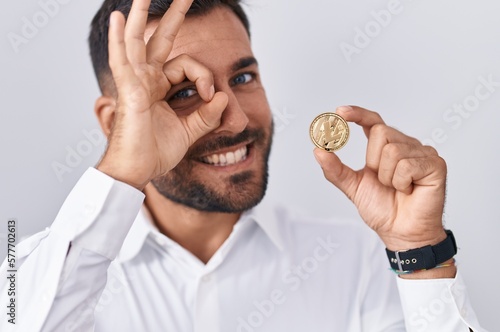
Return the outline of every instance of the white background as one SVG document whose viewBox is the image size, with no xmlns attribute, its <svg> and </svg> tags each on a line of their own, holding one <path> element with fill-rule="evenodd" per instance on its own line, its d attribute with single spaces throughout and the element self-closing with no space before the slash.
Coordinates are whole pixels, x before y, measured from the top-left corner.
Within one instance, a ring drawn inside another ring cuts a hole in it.
<svg viewBox="0 0 500 332">
<path fill-rule="evenodd" d="M 379 112 L 389 124 L 428 143 L 435 131 L 442 139 L 434 145 L 448 162 L 449 174 L 445 225 L 454 230 L 460 249 L 458 259 L 475 308 L 483 325 L 490 330 L 496 330 L 500 293 L 498 278 L 500 267 L 496 260 L 500 230 L 499 188 L 500 90 L 498 86 L 472 111 L 451 122 L 443 117 L 453 105 L 473 100 L 480 77 L 500 83 L 500 2 L 493 0 L 441 0 L 401 0 L 398 13 L 391 15 L 390 22 L 377 30 L 373 13 L 388 8 L 389 0 L 328 1 L 324 0 L 247 0 L 252 25 L 253 43 L 275 117 L 277 131 L 271 159 L 271 176 L 269 197 L 308 211 L 313 215 L 357 219 L 356 211 L 341 193 L 324 180 L 312 154 L 313 146 L 308 137 L 308 126 L 315 115 L 345 104 L 356 104 Z M 1 257 L 5 256 L 7 219 L 17 218 L 19 237 L 34 233 L 50 225 L 65 197 L 83 172 L 96 163 L 105 145 L 101 143 L 96 146 L 86 141 L 83 132 L 99 128 L 93 114 L 93 103 L 99 94 L 89 59 L 86 41 L 89 23 L 102 1 L 96 0 L 77 1 L 65 0 L 56 13 L 18 47 L 13 47 L 8 34 L 13 33 L 23 37 L 23 17 L 32 22 L 42 9 L 37 0 L 4 2 L 0 17 L 0 94 L 3 106 L 0 114 L 0 226 Z M 363 165 L 365 139 L 360 129 L 351 127 L 353 132 L 348 146 L 338 154 L 355 169 Z M 85 146 L 92 152 L 58 178 L 53 168 L 54 162 L 64 164 L 69 150 Z M 372 28 L 369 44 L 359 48 L 348 60 L 341 50 L 342 43 L 355 44 L 356 30 Z"/>
</svg>

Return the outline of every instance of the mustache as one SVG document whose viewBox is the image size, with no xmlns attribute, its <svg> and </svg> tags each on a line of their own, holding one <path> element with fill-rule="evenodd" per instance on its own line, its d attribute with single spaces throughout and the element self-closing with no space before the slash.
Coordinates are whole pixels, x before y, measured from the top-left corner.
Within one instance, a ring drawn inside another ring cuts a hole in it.
<svg viewBox="0 0 500 332">
<path fill-rule="evenodd" d="M 265 137 L 265 133 L 263 129 L 253 129 L 249 128 L 234 136 L 222 136 L 216 137 L 207 141 L 194 146 L 188 154 L 189 157 L 197 156 L 207 154 L 214 151 L 226 148 L 246 142 L 254 141 L 256 142 L 263 141 Z"/>
</svg>

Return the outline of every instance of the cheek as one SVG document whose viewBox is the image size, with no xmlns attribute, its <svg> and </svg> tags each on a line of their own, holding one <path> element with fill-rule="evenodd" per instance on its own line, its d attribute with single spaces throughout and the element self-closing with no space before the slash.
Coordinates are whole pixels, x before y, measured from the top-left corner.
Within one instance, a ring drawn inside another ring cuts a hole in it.
<svg viewBox="0 0 500 332">
<path fill-rule="evenodd" d="M 259 89 L 254 92 L 250 94 L 242 94 L 237 97 L 239 101 L 240 105 L 249 119 L 250 123 L 258 123 L 260 126 L 269 127 L 272 121 L 272 115 L 270 107 L 268 103 L 267 98 L 263 89 Z"/>
</svg>

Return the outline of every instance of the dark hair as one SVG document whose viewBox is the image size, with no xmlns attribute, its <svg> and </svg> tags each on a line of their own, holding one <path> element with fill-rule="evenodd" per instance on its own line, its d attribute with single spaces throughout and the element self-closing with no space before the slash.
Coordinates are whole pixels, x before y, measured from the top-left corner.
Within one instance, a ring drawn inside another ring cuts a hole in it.
<svg viewBox="0 0 500 332">
<path fill-rule="evenodd" d="M 104 91 L 105 87 L 110 87 L 111 73 L 108 61 L 108 40 L 109 18 L 112 12 L 117 10 L 123 13 L 127 19 L 133 0 L 105 0 L 92 21 L 90 34 L 88 40 L 90 48 L 90 53 L 94 69 L 101 91 Z M 187 14 L 187 16 L 203 15 L 220 6 L 225 6 L 232 10 L 241 21 L 250 36 L 249 22 L 245 13 L 240 4 L 240 0 L 194 0 L 192 5 Z M 149 10 L 148 21 L 161 19 L 170 6 L 173 0 L 152 0 Z"/>
</svg>

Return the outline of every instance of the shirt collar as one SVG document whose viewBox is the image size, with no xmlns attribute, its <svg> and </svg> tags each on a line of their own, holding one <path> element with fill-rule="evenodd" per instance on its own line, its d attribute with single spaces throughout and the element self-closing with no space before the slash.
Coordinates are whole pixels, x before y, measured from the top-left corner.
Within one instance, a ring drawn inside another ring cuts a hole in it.
<svg viewBox="0 0 500 332">
<path fill-rule="evenodd" d="M 158 230 L 154 223 L 151 214 L 144 204 L 134 222 L 116 259 L 120 262 L 124 262 L 133 259 L 141 250 L 148 236 L 152 233 L 157 233 Z M 283 251 L 284 247 L 283 242 L 282 233 L 279 228 L 278 211 L 266 202 L 262 202 L 257 206 L 243 213 L 236 225 L 242 224 L 246 221 L 253 221 L 259 226 L 271 241 L 279 250 Z"/>
<path fill-rule="evenodd" d="M 119 254 L 117 257 L 117 261 L 124 262 L 133 259 L 141 250 L 149 234 L 157 229 L 154 223 L 150 213 L 148 209 L 143 205 L 126 237 Z"/>
<path fill-rule="evenodd" d="M 275 246 L 282 251 L 284 250 L 284 245 L 282 235 L 282 231 L 279 230 L 282 225 L 280 225 L 278 216 L 280 211 L 267 201 L 264 201 L 255 207 L 243 213 L 240 219 L 247 218 L 252 219 L 264 232 Z"/>
</svg>

